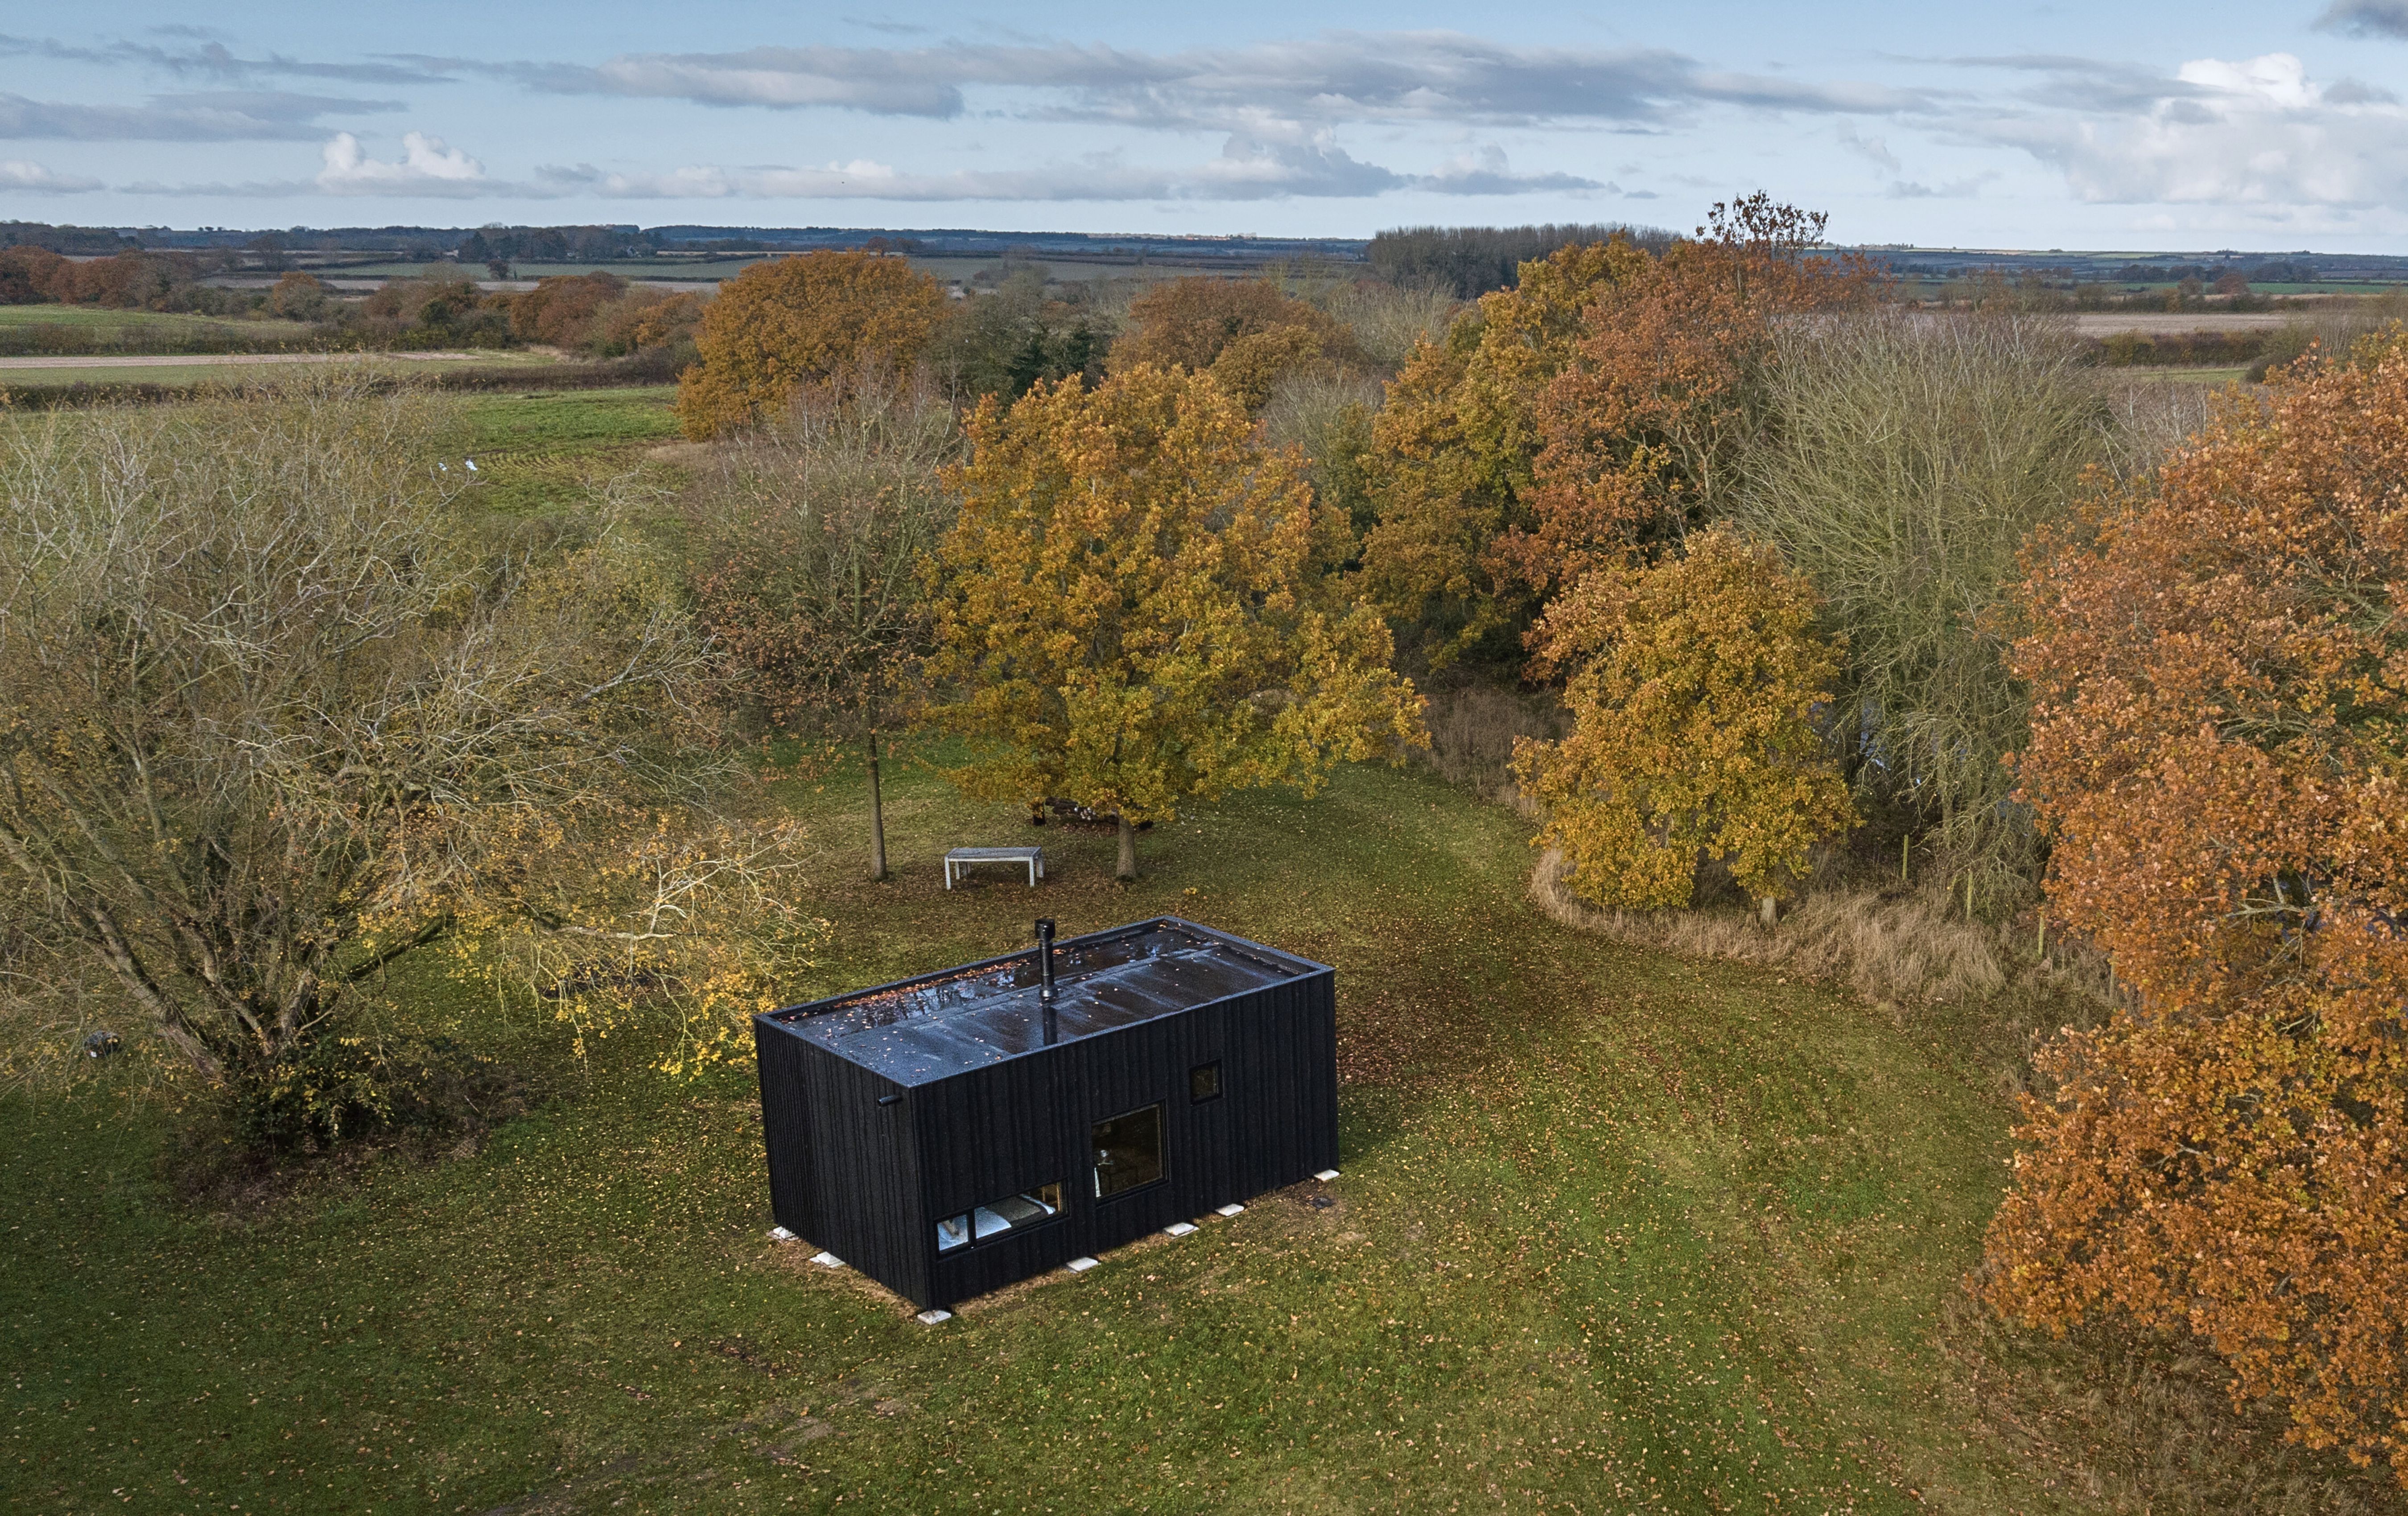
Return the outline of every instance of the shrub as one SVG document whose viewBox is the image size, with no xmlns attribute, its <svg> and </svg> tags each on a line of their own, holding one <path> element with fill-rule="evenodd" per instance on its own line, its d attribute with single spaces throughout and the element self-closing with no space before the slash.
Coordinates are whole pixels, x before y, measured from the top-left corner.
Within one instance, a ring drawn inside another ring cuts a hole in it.
<svg viewBox="0 0 2408 1516">
<path fill-rule="evenodd" d="M 2026 809 L 2013 803 L 2006 757 L 2025 742 L 2028 695 L 2003 662 L 2005 625 L 1999 615 L 2019 576 L 2016 554 L 2031 530 L 2068 515 L 2086 470 L 2112 460 L 2117 427 L 2070 330 L 2051 317 L 1857 315 L 1795 326 L 1783 333 L 1770 383 L 1772 442 L 1732 505 L 1733 520 L 1815 584 L 1824 626 L 1843 638 L 1847 655 L 1833 687 L 1832 719 L 1862 799 L 1900 805 L 1933 822 L 1955 867 L 1975 870 L 1990 896 L 2022 894 L 2038 869 L 2038 844 Z"/>
</svg>

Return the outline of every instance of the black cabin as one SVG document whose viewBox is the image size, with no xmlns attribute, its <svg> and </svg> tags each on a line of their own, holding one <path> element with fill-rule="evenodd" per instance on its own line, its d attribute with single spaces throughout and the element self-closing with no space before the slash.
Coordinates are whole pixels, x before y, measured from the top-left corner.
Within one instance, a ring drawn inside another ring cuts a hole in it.
<svg viewBox="0 0 2408 1516">
<path fill-rule="evenodd" d="M 942 1308 L 1336 1166 L 1338 1156 L 1333 969 L 1185 921 L 1160 918 L 754 1018 L 767 1163 L 776 1221 L 924 1308 Z"/>
</svg>

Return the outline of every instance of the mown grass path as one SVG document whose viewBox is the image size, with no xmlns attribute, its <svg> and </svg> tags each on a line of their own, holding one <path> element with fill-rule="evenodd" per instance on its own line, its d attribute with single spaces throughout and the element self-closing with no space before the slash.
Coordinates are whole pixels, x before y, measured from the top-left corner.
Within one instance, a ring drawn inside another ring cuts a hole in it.
<svg viewBox="0 0 2408 1516">
<path fill-rule="evenodd" d="M 829 850 L 815 905 L 837 929 L 808 996 L 1017 946 L 1039 908 L 1072 931 L 1175 910 L 1338 965 L 1346 1171 L 1317 1208 L 1318 1185 L 979 1302 L 933 1330 L 877 1289 L 772 1243 L 749 1068 L 682 1085 L 646 1071 L 643 1048 L 612 1044 L 540 1111 L 433 1166 L 385 1159 L 236 1216 L 163 1194 L 161 1118 L 100 1086 L 68 1101 L 0 1100 L 5 1505 L 22 1510 L 212 1510 L 1748 1511 L 2047 1509 L 1991 1444 L 1971 1434 L 1934 1332 L 2001 1183 L 2005 1104 L 1972 1061 L 1841 994 L 1732 966 L 1655 957 L 1565 931 L 1526 904 L 1524 823 L 1418 776 L 1354 769 L 1316 802 L 1257 796 L 1206 809 L 1145 839 L 1143 881 L 1112 884 L 1110 837 L 1047 830 L 1052 882 L 940 889 L 942 848 L 1026 836 L 1010 809 L 962 804 L 928 770 L 907 765 L 889 788 L 896 881 L 866 881 L 851 777 L 795 789 Z M 495 1015 L 473 993 L 427 984 L 419 1013 L 469 1023 Z"/>
</svg>

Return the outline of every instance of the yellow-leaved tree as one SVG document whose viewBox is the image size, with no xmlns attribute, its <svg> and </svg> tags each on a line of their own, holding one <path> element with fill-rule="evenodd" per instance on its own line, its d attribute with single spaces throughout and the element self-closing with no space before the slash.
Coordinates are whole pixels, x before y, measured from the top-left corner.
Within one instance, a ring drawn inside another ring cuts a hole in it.
<svg viewBox="0 0 2408 1516">
<path fill-rule="evenodd" d="M 949 472 L 961 512 L 938 552 L 937 644 L 930 669 L 952 692 L 930 714 L 939 725 L 971 737 L 978 756 L 953 777 L 973 796 L 1035 802 L 1056 796 L 1120 819 L 1119 876 L 1136 877 L 1135 822 L 1175 820 L 1181 803 L 1277 783 L 1312 794 L 1338 762 L 1391 756 L 1426 742 L 1419 694 L 1389 667 L 1391 636 L 1375 611 L 1332 604 L 1312 566 L 1312 497 L 1298 455 L 1258 446 L 1246 409 L 1209 375 L 1139 365 L 1088 393 L 1075 379 L 1037 387 L 1006 412 L 989 399 L 969 421 L 970 460 Z"/>
<path fill-rule="evenodd" d="M 1575 716 L 1574 731 L 1559 743 L 1517 739 L 1514 769 L 1525 790 L 1547 804 L 1549 820 L 1537 841 L 1563 851 L 1576 892 L 1601 906 L 1658 907 L 1689 905 L 1700 855 L 1726 861 L 1736 881 L 1770 912 L 1805 872 L 1813 843 L 1855 822 L 1846 785 L 1809 718 L 1839 671 L 1838 652 L 1813 629 L 1816 600 L 1808 582 L 1786 572 L 1771 551 L 1721 529 L 1690 537 L 1686 555 L 1651 568 L 1608 568 L 1589 574 L 1552 605 L 1537 627 L 1541 666 L 1568 673 L 1564 698 Z"/>
<path fill-rule="evenodd" d="M 865 252 L 821 250 L 755 265 L 724 284 L 706 308 L 695 340 L 702 362 L 684 371 L 675 407 L 687 436 L 698 440 L 757 423 L 779 413 L 803 384 L 850 379 L 867 367 L 898 374 L 909 370 L 931 338 L 947 301 L 936 279 L 912 269 L 905 259 Z"/>
</svg>

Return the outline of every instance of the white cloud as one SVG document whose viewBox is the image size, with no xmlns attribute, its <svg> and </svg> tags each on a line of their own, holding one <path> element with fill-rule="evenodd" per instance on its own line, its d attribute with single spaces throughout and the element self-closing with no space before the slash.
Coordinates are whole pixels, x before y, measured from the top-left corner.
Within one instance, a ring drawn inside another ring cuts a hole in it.
<svg viewBox="0 0 2408 1516">
<path fill-rule="evenodd" d="M 2293 54 L 2273 53 L 2235 62 L 2210 58 L 2187 62 L 2149 98 L 2117 109 L 2003 116 L 1970 128 L 1977 138 L 2016 146 L 2061 171 L 2077 198 L 2097 203 L 2217 204 L 2241 207 L 2346 208 L 2391 206 L 2408 198 L 2408 111 L 2386 93 L 2345 81 L 2330 90 L 2320 87 Z"/>
<path fill-rule="evenodd" d="M 339 132 L 323 146 L 323 167 L 315 180 L 321 190 L 333 194 L 405 194 L 461 197 L 495 193 L 523 193 L 522 187 L 498 185 L 488 179 L 481 163 L 437 138 L 413 130 L 404 135 L 402 159 L 388 162 L 368 156 L 356 136 Z"/>
<path fill-rule="evenodd" d="M 91 192 L 104 187 L 99 180 L 58 174 L 38 164 L 23 160 L 0 160 L 0 188 L 24 192 L 60 193 Z"/>
<path fill-rule="evenodd" d="M 1228 137 L 1220 155 L 1184 169 L 1131 164 L 1115 153 L 1025 169 L 917 174 L 869 159 L 813 167 L 692 165 L 667 172 L 592 175 L 591 171 L 546 170 L 550 174 L 621 198 L 859 199 L 910 202 L 985 201 L 1012 202 L 1240 201 L 1297 197 L 1367 197 L 1396 190 L 1419 189 L 1457 194 L 1509 194 L 1538 189 L 1586 191 L 1609 187 L 1570 174 L 1516 176 L 1498 149 L 1458 156 L 1426 175 L 1401 174 L 1354 158 L 1337 146 L 1330 130 L 1268 121 Z"/>
<path fill-rule="evenodd" d="M 1467 195 L 1503 195 L 1542 192 L 1618 192 L 1613 185 L 1566 173 L 1518 175 L 1512 171 L 1507 155 L 1501 148 L 1490 143 L 1475 152 L 1467 151 L 1441 163 L 1434 172 L 1414 181 L 1415 187 L 1439 193 Z"/>
</svg>

